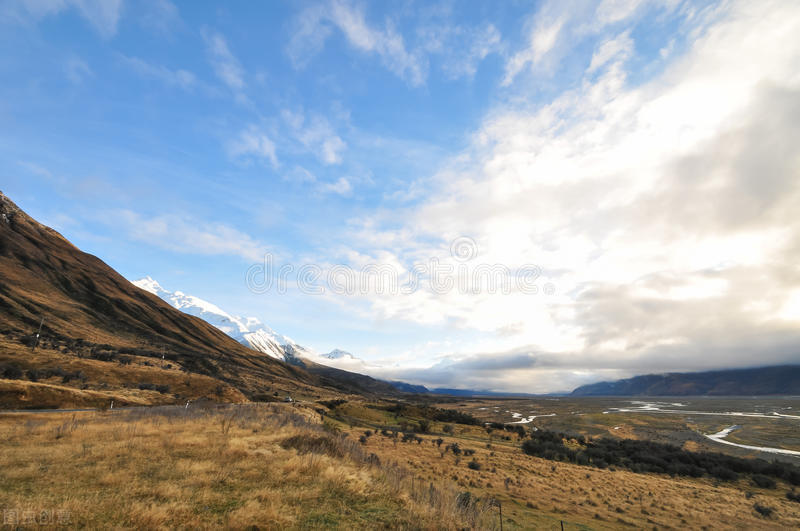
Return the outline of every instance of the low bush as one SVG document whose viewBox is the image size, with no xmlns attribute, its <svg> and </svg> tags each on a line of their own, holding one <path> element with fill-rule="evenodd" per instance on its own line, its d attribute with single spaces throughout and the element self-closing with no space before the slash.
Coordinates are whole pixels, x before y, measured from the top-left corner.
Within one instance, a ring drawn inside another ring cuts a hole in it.
<svg viewBox="0 0 800 531">
<path fill-rule="evenodd" d="M 327 455 L 340 458 L 345 456 L 346 454 L 342 444 L 342 438 L 331 434 L 312 435 L 310 434 L 299 434 L 283 440 L 280 445 L 283 449 L 293 448 L 302 454 L 310 453 Z"/>
<path fill-rule="evenodd" d="M 619 467 L 639 473 L 659 473 L 680 476 L 699 477 L 706 475 L 725 481 L 736 481 L 741 474 L 750 475 L 752 483 L 763 488 L 776 488 L 776 479 L 781 479 L 795 485 L 800 485 L 800 468 L 794 465 L 767 461 L 760 459 L 746 459 L 718 453 L 702 452 L 690 452 L 676 446 L 649 441 L 608 438 L 600 438 L 582 442 L 578 439 L 560 433 L 540 430 L 532 433 L 530 438 L 524 441 L 521 447 L 524 453 L 546 459 L 594 466 L 598 468 Z M 568 440 L 572 442 L 568 445 L 564 442 Z"/>
<path fill-rule="evenodd" d="M 759 503 L 755 503 L 753 509 L 759 514 L 764 517 L 770 517 L 774 514 L 775 510 L 774 508 L 768 506 L 762 505 Z"/>
<path fill-rule="evenodd" d="M 751 478 L 752 483 L 757 486 L 761 488 L 773 489 L 777 486 L 775 481 L 771 478 L 761 474 L 754 474 Z"/>
<path fill-rule="evenodd" d="M 0 366 L 0 377 L 7 379 L 21 379 L 24 374 L 21 368 L 14 364 L 5 364 Z"/>
</svg>

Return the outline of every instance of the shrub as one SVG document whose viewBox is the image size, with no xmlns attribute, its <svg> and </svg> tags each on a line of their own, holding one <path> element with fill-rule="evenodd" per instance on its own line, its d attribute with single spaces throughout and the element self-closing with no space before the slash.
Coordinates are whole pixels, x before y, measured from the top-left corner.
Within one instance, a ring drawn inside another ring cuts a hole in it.
<svg viewBox="0 0 800 531">
<path fill-rule="evenodd" d="M 725 467 L 719 466 L 720 467 L 715 467 L 710 470 L 710 475 L 719 479 L 726 481 L 734 481 L 738 479 L 738 474 L 732 470 Z"/>
<path fill-rule="evenodd" d="M 761 488 L 776 488 L 775 479 L 782 479 L 794 485 L 800 485 L 800 468 L 794 465 L 775 462 L 768 462 L 761 459 L 745 459 L 719 453 L 689 452 L 672 445 L 647 441 L 609 438 L 585 439 L 579 450 L 566 446 L 564 440 L 570 438 L 566 434 L 539 430 L 531 433 L 530 439 L 524 441 L 521 448 L 524 453 L 551 460 L 593 465 L 599 468 L 625 468 L 637 473 L 658 473 L 679 476 L 700 477 L 706 474 L 721 480 L 733 481 L 743 474 L 751 476 L 753 483 Z"/>
<path fill-rule="evenodd" d="M 138 389 L 143 390 L 153 390 L 163 394 L 170 392 L 170 386 L 165 384 L 142 383 L 138 384 Z"/>
<path fill-rule="evenodd" d="M 772 478 L 759 474 L 754 474 L 751 478 L 753 484 L 761 488 L 773 489 L 776 488 L 776 482 Z"/>
<path fill-rule="evenodd" d="M 474 459 L 468 463 L 468 468 L 478 471 L 481 470 L 482 466 L 479 462 Z"/>
<path fill-rule="evenodd" d="M 786 497 L 788 500 L 800 503 L 800 493 L 797 492 L 793 490 L 786 492 Z"/>
<path fill-rule="evenodd" d="M 345 404 L 348 400 L 340 399 L 331 399 L 333 400 L 318 401 L 318 403 L 332 410 L 341 405 Z"/>
<path fill-rule="evenodd" d="M 762 516 L 767 518 L 772 516 L 775 511 L 775 509 L 771 507 L 762 505 L 758 503 L 754 503 L 754 510 Z"/>
<path fill-rule="evenodd" d="M 21 379 L 23 375 L 23 371 L 17 365 L 13 364 L 9 364 L 0 366 L 0 377 L 7 379 Z"/>
<path fill-rule="evenodd" d="M 334 457 L 343 457 L 345 453 L 342 439 L 330 434 L 321 435 L 299 434 L 283 440 L 280 444 L 283 449 L 293 448 L 302 454 L 308 453 L 325 454 Z"/>
</svg>

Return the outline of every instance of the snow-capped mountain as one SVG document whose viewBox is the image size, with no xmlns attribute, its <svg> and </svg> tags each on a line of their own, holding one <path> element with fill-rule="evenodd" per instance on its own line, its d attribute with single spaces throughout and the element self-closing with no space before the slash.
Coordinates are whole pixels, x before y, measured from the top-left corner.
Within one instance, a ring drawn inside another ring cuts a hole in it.
<svg viewBox="0 0 800 531">
<path fill-rule="evenodd" d="M 148 276 L 147 277 L 131 282 L 138 287 L 156 295 L 175 308 L 185 313 L 199 317 L 246 346 L 279 360 L 291 363 L 303 357 L 317 357 L 314 352 L 299 345 L 290 338 L 277 333 L 258 319 L 253 317 L 242 317 L 231 315 L 212 303 L 179 291 L 168 291 L 161 287 L 157 281 Z"/>
<path fill-rule="evenodd" d="M 322 354 L 321 357 L 332 360 L 341 359 L 348 359 L 353 360 L 357 359 L 350 353 L 339 349 L 335 349 L 327 354 Z"/>
</svg>

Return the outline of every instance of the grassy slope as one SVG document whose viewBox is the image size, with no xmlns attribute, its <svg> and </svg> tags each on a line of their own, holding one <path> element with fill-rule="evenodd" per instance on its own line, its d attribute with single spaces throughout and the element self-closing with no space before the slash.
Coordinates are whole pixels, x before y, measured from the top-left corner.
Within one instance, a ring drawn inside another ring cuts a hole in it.
<svg viewBox="0 0 800 531">
<path fill-rule="evenodd" d="M 431 424 L 432 433 L 417 435 L 422 441 L 404 443 L 373 430 L 418 420 L 367 407 L 367 403 L 349 401 L 330 410 L 322 419 L 318 404 L 283 404 L 128 410 L 115 412 L 20 414 L 0 415 L 0 508 L 68 510 L 73 524 L 91 527 L 175 527 L 344 528 L 499 528 L 499 513 L 487 500 L 498 499 L 503 507 L 504 529 L 558 528 L 562 520 L 568 529 L 658 528 L 797 528 L 800 524 L 800 504 L 785 499 L 786 485 L 773 490 L 757 488 L 745 481 L 719 483 L 710 479 L 672 478 L 667 476 L 598 469 L 544 460 L 522 454 L 517 436 L 464 425 Z M 466 508 L 458 505 L 459 493 L 467 492 L 481 501 Z M 773 516 L 765 519 L 754 511 L 755 502 L 776 509 Z M 451 442 L 475 452 L 471 457 L 444 450 Z M 368 430 L 374 432 L 361 444 L 355 441 Z M 345 439 L 331 434 L 338 431 L 348 435 Z"/>
<path fill-rule="evenodd" d="M 260 529 L 311 528 L 430 528 L 453 529 L 479 523 L 481 514 L 459 510 L 454 492 L 426 485 L 415 489 L 406 473 L 401 468 L 376 464 L 357 444 L 330 434 L 313 421 L 317 414 L 299 407 L 275 404 L 204 409 L 153 409 L 97 413 L 16 414 L 0 416 L 0 508 L 27 511 L 53 510 L 68 513 L 71 526 L 135 528 L 243 528 L 256 524 Z M 327 444 L 314 446 L 309 454 L 301 450 L 304 443 L 323 440 Z"/>
<path fill-rule="evenodd" d="M 367 438 L 365 449 L 378 455 L 384 460 L 392 459 L 409 468 L 422 482 L 446 477 L 460 488 L 479 497 L 492 497 L 502 501 L 506 528 L 557 528 L 562 520 L 571 527 L 612 528 L 631 526 L 642 528 L 766 528 L 788 528 L 800 526 L 800 504 L 785 499 L 789 485 L 781 484 L 774 490 L 756 488 L 745 479 L 735 482 L 721 483 L 709 478 L 672 478 L 666 475 L 638 474 L 622 470 L 605 470 L 541 459 L 521 454 L 519 437 L 506 432 L 494 432 L 489 436 L 482 427 L 451 424 L 454 432 L 446 434 L 443 423 L 434 422 L 430 434 L 421 435 L 422 443 L 405 443 L 376 433 Z M 335 418 L 339 409 L 343 411 L 337 426 L 357 438 L 366 430 L 406 422 L 413 424 L 417 419 L 389 415 L 359 414 L 357 404 L 348 403 L 336 408 L 332 413 Z M 776 516 L 767 519 L 754 512 L 755 502 L 775 508 Z M 461 449 L 475 450 L 473 456 L 455 455 L 450 451 L 443 451 L 450 443 L 458 443 Z M 480 470 L 470 469 L 469 463 L 474 460 L 480 464 Z M 433 442 L 440 438 L 444 441 L 440 447 Z"/>
</svg>

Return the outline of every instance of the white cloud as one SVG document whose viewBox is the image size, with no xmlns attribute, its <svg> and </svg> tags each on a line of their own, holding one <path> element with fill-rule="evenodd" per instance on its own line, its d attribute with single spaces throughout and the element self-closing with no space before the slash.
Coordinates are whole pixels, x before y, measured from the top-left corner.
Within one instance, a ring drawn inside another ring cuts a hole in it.
<svg viewBox="0 0 800 531">
<path fill-rule="evenodd" d="M 494 25 L 489 24 L 483 28 L 474 28 L 468 29 L 457 26 L 445 25 L 443 41 L 438 44 L 436 51 L 443 55 L 443 70 L 446 76 L 452 79 L 456 79 L 464 77 L 470 78 L 474 76 L 480 63 L 490 54 L 502 51 L 503 45 L 500 33 Z"/>
<path fill-rule="evenodd" d="M 287 52 L 297 68 L 306 65 L 312 56 L 319 52 L 334 27 L 341 31 L 351 46 L 363 52 L 376 54 L 390 71 L 414 86 L 423 85 L 426 75 L 426 66 L 421 58 L 407 50 L 403 37 L 395 28 L 391 21 L 387 20 L 382 30 L 369 25 L 363 10 L 344 0 L 333 0 L 325 4 L 306 9 L 297 17 L 293 35 L 287 48 Z"/>
<path fill-rule="evenodd" d="M 800 7 L 782 1 L 757 4 L 740 0 L 714 12 L 714 18 L 689 20 L 687 31 L 695 34 L 695 42 L 660 75 L 642 86 L 628 87 L 623 62 L 633 48 L 627 30 L 608 37 L 595 51 L 592 70 L 599 74 L 546 104 L 498 106 L 474 135 L 474 143 L 435 177 L 431 193 L 419 204 L 399 212 L 381 212 L 356 224 L 350 239 L 361 243 L 360 254 L 376 258 L 388 252 L 393 263 L 410 264 L 433 256 L 457 266 L 447 253 L 450 240 L 465 235 L 475 239 L 480 251 L 475 263 L 504 264 L 511 268 L 536 263 L 556 289 L 555 295 L 437 293 L 422 288 L 410 296 L 366 296 L 372 319 L 398 319 L 471 332 L 453 341 L 440 369 L 413 373 L 442 382 L 449 374 L 497 388 L 556 390 L 602 376 L 622 376 L 649 370 L 680 370 L 786 362 L 800 347 L 800 329 L 786 319 L 800 280 L 791 267 L 800 257 L 800 228 L 795 207 L 800 201 L 800 159 L 791 140 L 800 136 L 800 40 Z M 490 370 L 459 362 L 477 358 L 507 369 L 508 357 L 527 363 L 525 370 Z M 518 353 L 535 353 L 536 364 Z"/>
<path fill-rule="evenodd" d="M 321 183 L 318 189 L 324 193 L 332 193 L 344 196 L 350 195 L 352 191 L 352 186 L 349 180 L 345 177 L 341 177 L 333 183 Z"/>
<path fill-rule="evenodd" d="M 630 36 L 630 31 L 626 31 L 613 38 L 605 41 L 597 47 L 592 57 L 590 65 L 587 71 L 592 73 L 614 59 L 623 61 L 629 57 L 633 51 L 634 43 Z"/>
<path fill-rule="evenodd" d="M 262 260 L 267 247 L 248 235 L 228 225 L 200 220 L 189 217 L 170 214 L 166 215 L 147 216 L 128 210 L 117 210 L 109 213 L 106 218 L 122 225 L 131 238 L 173 252 L 202 255 L 222 255 L 237 256 L 248 261 Z"/>
<path fill-rule="evenodd" d="M 181 20 L 178 8 L 169 0 L 151 0 L 146 3 L 145 9 L 141 16 L 144 24 L 154 29 L 163 34 L 169 34 L 173 28 L 179 25 Z"/>
<path fill-rule="evenodd" d="M 81 84 L 85 79 L 94 75 L 92 70 L 86 61 L 79 57 L 73 55 L 68 58 L 64 66 L 65 73 L 67 77 L 73 84 Z"/>
<path fill-rule="evenodd" d="M 330 165 L 340 164 L 342 160 L 342 153 L 348 145 L 336 133 L 328 120 L 323 116 L 313 113 L 308 114 L 301 110 L 294 112 L 287 109 L 281 112 L 284 121 L 289 129 L 291 136 L 299 142 L 304 148 L 312 153 L 325 164 Z"/>
<path fill-rule="evenodd" d="M 244 78 L 244 71 L 240 63 L 230 50 L 226 40 L 220 33 L 207 30 L 203 32 L 211 64 L 218 78 L 224 82 L 231 90 L 239 96 L 242 96 L 242 92 L 246 85 Z"/>
<path fill-rule="evenodd" d="M 603 0 L 597 8 L 596 15 L 598 24 L 603 26 L 626 19 L 633 15 L 636 10 L 644 3 L 644 0 Z"/>
<path fill-rule="evenodd" d="M 102 37 L 107 38 L 113 37 L 117 33 L 117 28 L 123 9 L 123 0 L 11 0 L 7 5 L 3 6 L 6 15 L 22 20 L 30 18 L 37 20 L 44 17 L 56 15 L 68 9 L 75 9 L 89 22 Z"/>
<path fill-rule="evenodd" d="M 197 79 L 193 73 L 183 69 L 172 70 L 162 65 L 155 65 L 136 57 L 129 57 L 122 55 L 121 60 L 126 66 L 143 76 L 157 79 L 166 84 L 172 86 L 176 86 L 185 89 L 189 89 L 196 85 Z"/>
<path fill-rule="evenodd" d="M 644 11 L 643 6 L 649 6 L 651 15 L 655 19 L 658 13 L 668 13 L 675 10 L 679 3 L 675 0 L 606 0 L 600 3 L 583 0 L 546 0 L 528 21 L 528 40 L 522 48 L 507 59 L 502 86 L 510 86 L 518 76 L 527 70 L 534 72 L 539 75 L 548 75 L 558 68 L 559 62 L 566 54 L 584 41 L 587 37 L 597 35 L 609 28 L 614 28 L 637 19 Z"/>
<path fill-rule="evenodd" d="M 562 17 L 542 17 L 532 29 L 530 32 L 529 43 L 528 47 L 514 54 L 509 60 L 506 66 L 506 74 L 502 84 L 506 85 L 510 84 L 514 79 L 526 66 L 531 65 L 536 66 L 540 64 L 548 53 L 555 47 L 565 21 Z"/>
<path fill-rule="evenodd" d="M 248 158 L 265 159 L 269 161 L 273 167 L 277 167 L 279 163 L 276 154 L 276 150 L 274 142 L 261 130 L 256 125 L 251 125 L 239 133 L 239 135 L 228 143 L 227 147 L 229 155 L 235 158 Z"/>
</svg>

